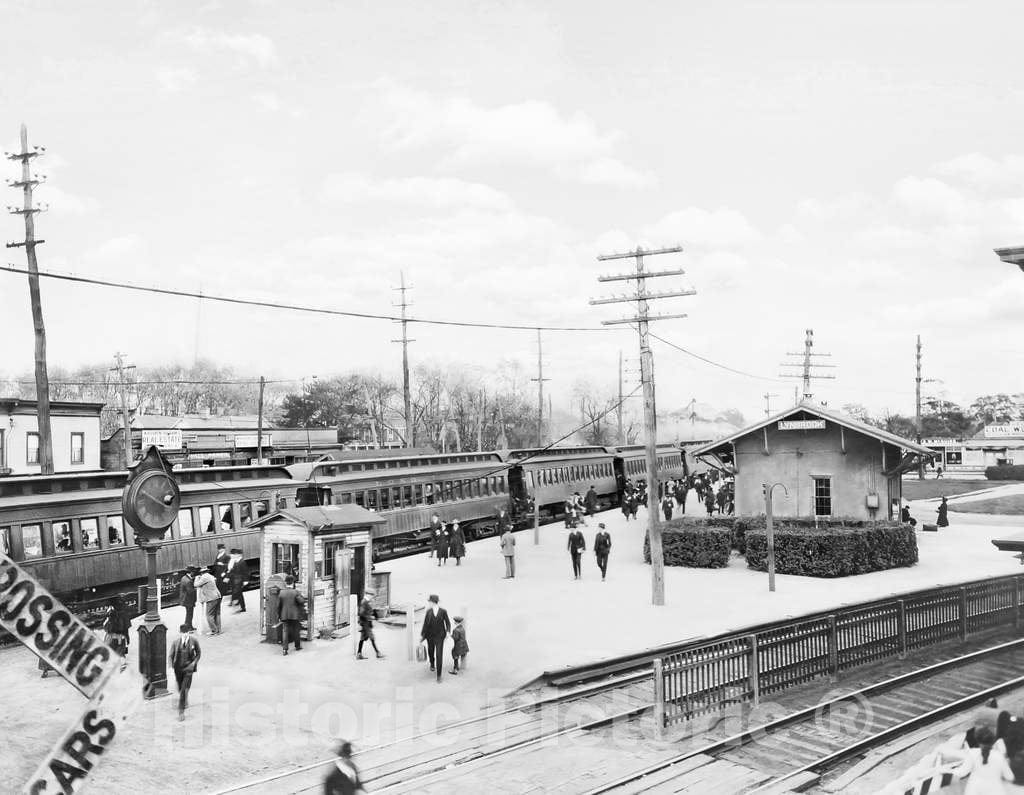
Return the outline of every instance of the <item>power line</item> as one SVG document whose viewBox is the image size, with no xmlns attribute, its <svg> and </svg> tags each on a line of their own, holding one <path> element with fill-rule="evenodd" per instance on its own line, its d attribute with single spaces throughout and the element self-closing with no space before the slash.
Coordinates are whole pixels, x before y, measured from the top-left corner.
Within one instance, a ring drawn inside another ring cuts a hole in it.
<svg viewBox="0 0 1024 795">
<path fill-rule="evenodd" d="M 260 384 L 260 378 L 243 380 L 133 380 L 132 385 L 251 385 L 255 386 Z M 88 381 L 52 379 L 51 384 L 67 386 L 111 386 L 116 385 L 118 381 Z M 298 383 L 303 379 L 268 379 L 263 382 L 267 384 L 288 383 Z M 11 380 L 0 378 L 0 383 L 16 383 L 20 385 L 30 385 L 36 382 L 27 379 Z"/>
<path fill-rule="evenodd" d="M 715 361 L 682 347 L 659 336 L 649 331 L 649 336 L 656 339 L 672 348 L 701 361 L 721 369 L 740 375 L 760 380 L 781 383 L 783 379 L 762 376 L 747 372 Z"/>
<path fill-rule="evenodd" d="M 609 330 L 601 327 L 570 327 L 535 325 L 491 323 L 418 318 L 330 309 L 268 301 L 230 297 L 158 287 L 149 287 L 123 282 L 41 271 L 37 274 L 43 278 L 164 295 L 250 306 L 325 315 L 398 322 L 417 323 L 428 325 L 530 331 L 601 332 Z M 28 274 L 28 270 L 8 264 L 0 267 L 0 271 L 19 274 Z"/>
</svg>

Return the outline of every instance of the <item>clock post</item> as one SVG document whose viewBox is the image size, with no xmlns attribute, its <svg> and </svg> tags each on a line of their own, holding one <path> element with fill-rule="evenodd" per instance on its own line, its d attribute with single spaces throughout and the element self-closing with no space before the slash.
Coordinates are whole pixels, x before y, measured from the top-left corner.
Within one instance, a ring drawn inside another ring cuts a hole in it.
<svg viewBox="0 0 1024 795">
<path fill-rule="evenodd" d="M 143 623 L 139 628 L 139 669 L 145 680 L 144 694 L 147 700 L 167 694 L 166 643 L 167 630 L 160 618 L 157 606 L 157 556 L 165 531 L 174 521 L 180 505 L 180 493 L 172 472 L 172 467 L 155 446 L 150 446 L 140 460 L 130 468 L 128 481 L 122 493 L 122 508 L 125 519 L 134 529 L 137 542 L 146 555 L 147 569 L 147 594 L 146 613 Z"/>
</svg>

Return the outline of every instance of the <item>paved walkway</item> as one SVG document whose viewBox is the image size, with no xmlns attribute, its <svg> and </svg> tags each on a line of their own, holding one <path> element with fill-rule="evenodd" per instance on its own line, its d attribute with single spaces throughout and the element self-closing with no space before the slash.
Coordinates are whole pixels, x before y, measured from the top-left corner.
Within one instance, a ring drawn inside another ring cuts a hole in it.
<svg viewBox="0 0 1024 795">
<path fill-rule="evenodd" d="M 314 763 L 326 757 L 338 736 L 349 737 L 363 748 L 477 714 L 482 706 L 546 669 L 615 655 L 691 637 L 715 634 L 753 624 L 929 586 L 1021 571 L 1018 560 L 992 547 L 989 540 L 1007 531 L 984 516 L 969 524 L 957 522 L 938 533 L 918 533 L 922 561 L 915 567 L 836 580 L 779 576 L 775 594 L 768 593 L 766 575 L 749 570 L 738 556 L 723 570 L 667 569 L 665 607 L 650 606 L 650 568 L 642 562 L 644 511 L 639 522 L 625 522 L 620 512 L 603 514 L 613 540 L 608 582 L 602 582 L 590 550 L 585 557 L 583 580 L 573 581 L 562 525 L 541 527 L 541 545 L 533 546 L 531 529 L 517 534 L 518 570 L 515 580 L 506 580 L 496 538 L 472 543 L 462 566 L 442 566 L 422 554 L 380 565 L 392 571 L 394 603 L 424 603 L 428 594 L 437 592 L 451 612 L 467 614 L 469 671 L 436 685 L 425 666 L 405 661 L 403 629 L 377 628 L 387 660 L 354 660 L 349 640 L 316 641 L 287 657 L 258 639 L 256 612 L 226 616 L 224 635 L 201 639 L 204 651 L 187 720 L 177 723 L 171 698 L 145 704 L 129 722 L 95 775 L 95 791 L 161 791 L 172 778 L 183 782 L 178 791 L 205 792 L 294 765 Z M 55 739 L 84 708 L 84 699 L 62 680 L 38 678 L 33 657 L 22 649 L 0 652 L 0 688 L 7 717 L 0 766 L 17 780 L 25 778 Z M 164 623 L 173 628 L 181 622 L 181 609 L 165 610 Z M 584 532 L 591 545 L 597 519 Z"/>
</svg>

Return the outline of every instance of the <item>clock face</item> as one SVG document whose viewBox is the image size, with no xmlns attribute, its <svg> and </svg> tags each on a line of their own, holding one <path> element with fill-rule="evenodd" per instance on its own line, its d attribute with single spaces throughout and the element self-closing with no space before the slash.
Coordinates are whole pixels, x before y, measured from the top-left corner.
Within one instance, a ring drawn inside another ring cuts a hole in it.
<svg viewBox="0 0 1024 795">
<path fill-rule="evenodd" d="M 180 495 L 178 487 L 174 479 L 161 470 L 151 470 L 142 473 L 128 485 L 123 498 L 123 506 L 126 518 L 137 531 L 161 532 L 172 524 L 177 515 L 180 504 Z"/>
</svg>

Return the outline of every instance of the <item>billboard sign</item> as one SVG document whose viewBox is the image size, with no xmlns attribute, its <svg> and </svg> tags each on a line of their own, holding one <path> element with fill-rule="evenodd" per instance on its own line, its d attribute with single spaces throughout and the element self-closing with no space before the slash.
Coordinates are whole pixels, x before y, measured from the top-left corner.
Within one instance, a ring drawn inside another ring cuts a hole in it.
<svg viewBox="0 0 1024 795">
<path fill-rule="evenodd" d="M 155 446 L 160 449 L 170 449 L 179 450 L 183 448 L 182 431 L 179 429 L 169 429 L 165 430 L 142 430 L 142 448 L 144 449 L 150 446 Z"/>
<path fill-rule="evenodd" d="M 256 448 L 258 445 L 258 434 L 236 434 L 234 438 L 234 443 L 236 448 Z M 268 447 L 272 446 L 272 434 L 264 432 L 262 442 L 263 446 Z"/>
<path fill-rule="evenodd" d="M 1008 423 L 1010 424 L 987 425 L 984 427 L 983 434 L 985 438 L 1004 438 L 1009 437 L 1024 436 L 1024 423 Z"/>
</svg>

